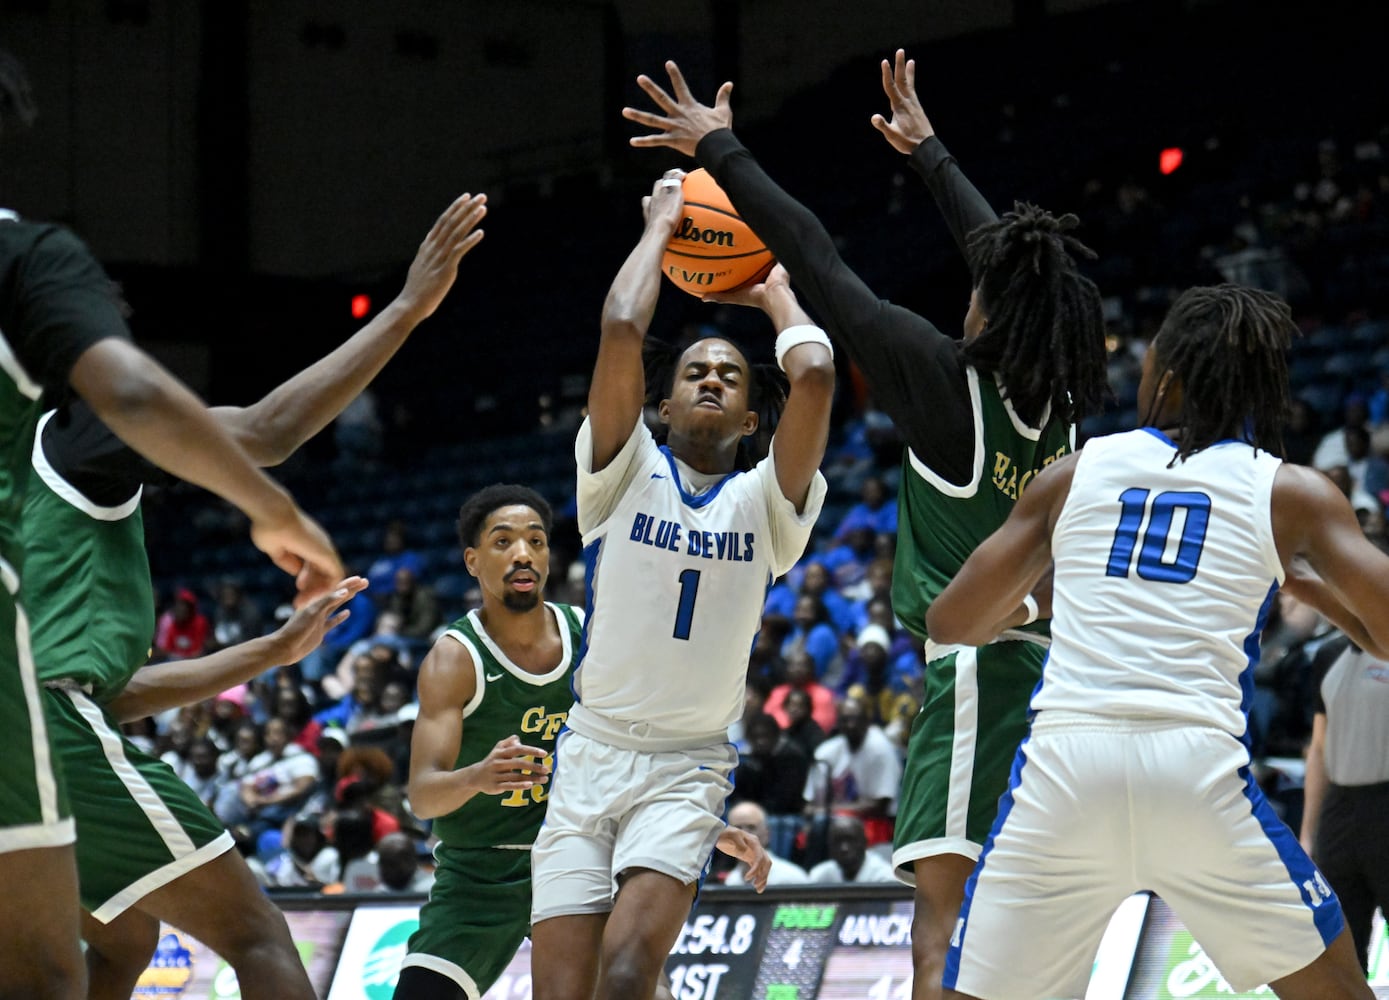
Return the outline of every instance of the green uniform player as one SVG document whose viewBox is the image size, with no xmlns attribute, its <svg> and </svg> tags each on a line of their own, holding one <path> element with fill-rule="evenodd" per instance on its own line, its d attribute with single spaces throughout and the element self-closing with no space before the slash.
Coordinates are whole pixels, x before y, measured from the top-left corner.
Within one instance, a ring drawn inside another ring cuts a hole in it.
<svg viewBox="0 0 1389 1000">
<path fill-rule="evenodd" d="M 547 789 L 543 783 L 497 795 L 477 795 L 434 821 L 433 832 L 441 840 L 436 850 L 436 883 L 420 915 L 420 927 L 411 939 L 403 968 L 418 967 L 446 975 L 473 998 L 485 993 L 502 972 L 529 931 L 531 898 L 530 848 L 544 820 Z M 476 611 L 454 623 L 439 642 L 460 644 L 473 666 L 477 695 L 462 709 L 463 729 L 454 768 L 461 769 L 486 759 L 496 746 L 515 736 L 545 753 L 543 764 L 552 766 L 554 744 L 573 702 L 572 674 L 583 639 L 582 611 L 566 605 L 544 605 L 560 632 L 562 653 L 557 665 L 538 675 L 515 664 L 487 632 Z"/>
<path fill-rule="evenodd" d="M 909 631 L 926 643 L 923 707 L 912 728 L 896 819 L 894 865 L 909 880 L 915 860 L 946 852 L 976 858 L 993 822 L 1017 747 L 1027 731 L 1026 703 L 1040 680 L 1049 627 L 1044 619 L 1004 632 L 997 644 L 979 648 L 939 646 L 925 632 L 925 611 L 972 552 L 1005 518 L 1035 474 L 1072 450 L 1068 428 L 1060 421 L 1045 421 L 1041 429 L 1027 427 L 1003 398 L 994 379 L 971 368 L 966 373 L 975 410 L 976 479 L 958 486 L 945 480 L 909 451 L 905 452 L 899 490 L 899 529 L 892 590 L 894 610 Z"/>
<path fill-rule="evenodd" d="M 83 244 L 61 227 L 21 222 L 13 213 L 0 211 L 0 583 L 0 760 L 0 883 L 6 886 L 7 905 L 0 909 L 0 994 L 40 998 L 77 995 L 85 991 L 76 870 L 71 846 L 78 826 L 69 814 L 59 768 L 59 748 L 50 735 L 26 612 L 20 600 L 32 588 L 41 614 L 46 597 L 41 581 L 20 582 L 35 566 L 26 558 L 22 514 L 41 399 L 71 399 L 70 388 L 134 448 L 168 470 L 216 492 L 250 515 L 253 541 L 284 566 L 295 565 L 301 582 L 312 589 L 341 576 L 341 566 L 325 535 L 297 509 L 290 497 L 260 473 L 196 398 L 131 343 L 112 284 Z M 7 94 L 16 68 L 10 64 L 5 80 Z"/>
<path fill-rule="evenodd" d="M 155 609 L 140 506 L 144 464 L 97 420 L 91 410 L 79 401 L 42 416 L 34 441 L 23 514 L 23 534 L 34 609 L 34 653 L 53 744 L 59 758 L 67 763 L 66 778 L 78 834 L 77 857 L 81 903 L 99 922 L 109 923 L 143 896 L 232 847 L 233 840 L 190 787 L 163 762 L 128 740 L 105 705 L 121 693 L 148 656 Z"/>
<path fill-rule="evenodd" d="M 277 632 L 196 660 L 143 667 L 154 626 L 154 604 L 140 508 L 142 481 L 150 469 L 81 399 L 71 399 L 44 417 L 25 451 L 28 480 L 21 524 L 36 613 L 34 652 L 53 747 L 65 765 L 78 838 L 76 854 L 93 997 L 129 996 L 155 948 L 161 919 L 194 934 L 233 965 L 245 997 L 306 998 L 313 994 L 282 915 L 264 897 L 220 822 L 168 765 L 141 750 L 119 733 L 121 722 L 211 697 L 278 664 L 293 663 L 317 646 L 325 632 L 345 616 L 334 612 L 366 583 L 354 578 L 308 604 Z M 421 246 L 401 296 L 346 343 L 248 408 L 218 408 L 209 415 L 217 432 L 235 439 L 249 458 L 262 465 L 276 464 L 333 419 L 364 388 L 451 288 L 459 260 L 478 240 L 484 198 L 464 196 L 449 207 Z"/>
<path fill-rule="evenodd" d="M 505 968 L 529 930 L 531 899 L 530 849 L 543 822 L 554 747 L 574 699 L 571 680 L 583 642 L 582 613 L 571 607 L 545 603 L 542 596 L 549 569 L 550 508 L 542 496 L 523 486 L 495 485 L 478 492 L 461 507 L 458 528 L 467 568 L 479 581 L 483 607 L 454 623 L 422 661 L 418 683 L 419 711 L 413 734 L 409 794 L 412 810 L 422 818 L 433 819 L 438 838 L 436 881 L 409 944 L 395 992 L 396 1000 L 479 1000 Z"/>
</svg>

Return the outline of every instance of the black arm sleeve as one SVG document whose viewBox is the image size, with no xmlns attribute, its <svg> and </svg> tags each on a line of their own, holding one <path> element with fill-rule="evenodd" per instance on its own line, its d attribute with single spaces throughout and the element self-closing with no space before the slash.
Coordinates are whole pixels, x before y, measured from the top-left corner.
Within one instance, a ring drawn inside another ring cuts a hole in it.
<svg viewBox="0 0 1389 1000">
<path fill-rule="evenodd" d="M 910 161 L 912 166 L 927 184 L 945 220 L 958 247 L 968 263 L 967 236 L 978 227 L 998 220 L 997 214 L 982 195 L 964 175 L 954 158 L 939 139 L 933 136 L 923 141 L 911 154 Z"/>
<path fill-rule="evenodd" d="M 107 337 L 130 338 L 111 283 L 84 243 L 62 227 L 8 223 L 16 228 L 5 232 L 6 251 L 17 250 L 5 275 L 4 330 L 22 367 L 42 388 L 53 393 L 65 388 L 71 367 L 90 346 Z M 29 245 L 15 248 L 15 241 L 24 241 Z"/>
<path fill-rule="evenodd" d="M 840 258 L 830 234 L 812 213 L 782 190 L 765 172 L 729 129 L 720 129 L 704 137 L 695 152 L 698 159 L 725 191 L 739 214 L 767 245 L 833 338 L 863 372 L 878 406 L 893 419 L 916 456 L 951 482 L 968 482 L 972 470 L 974 429 L 965 371 L 954 341 L 917 314 L 879 298 Z"/>
</svg>

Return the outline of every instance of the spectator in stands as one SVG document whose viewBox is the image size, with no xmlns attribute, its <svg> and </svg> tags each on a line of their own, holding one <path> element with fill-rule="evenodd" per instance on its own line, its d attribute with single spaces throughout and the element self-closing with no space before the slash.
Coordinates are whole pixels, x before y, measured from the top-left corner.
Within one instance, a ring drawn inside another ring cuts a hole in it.
<svg viewBox="0 0 1389 1000">
<path fill-rule="evenodd" d="M 837 634 L 850 633 L 853 629 L 852 603 L 839 593 L 832 572 L 832 565 L 829 560 L 832 552 L 823 557 L 814 557 L 804 565 L 799 595 L 817 599 L 824 607 L 830 622 Z M 795 607 L 793 603 L 791 615 L 795 616 Z"/>
<path fill-rule="evenodd" d="M 875 475 L 865 478 L 860 491 L 860 502 L 848 511 L 835 530 L 834 538 L 836 542 L 843 542 L 853 530 L 865 528 L 875 534 L 882 533 L 895 534 L 897 530 L 897 510 L 895 502 L 889 496 L 881 478 Z"/>
<path fill-rule="evenodd" d="M 915 702 L 910 692 L 912 676 L 902 676 L 897 671 L 897 664 L 889 662 L 890 636 L 881 625 L 871 624 L 860 631 L 846 669 L 842 692 L 845 697 L 860 701 L 868 708 L 871 722 L 885 727 L 903 713 L 899 701 L 904 698 L 915 708 Z"/>
<path fill-rule="evenodd" d="M 869 844 L 890 843 L 902 766 L 896 749 L 880 727 L 870 723 L 868 710 L 860 701 L 849 699 L 840 706 L 838 733 L 827 740 L 817 749 L 804 794 L 808 811 L 814 813 L 826 805 L 836 815 L 851 815 L 863 820 Z"/>
<path fill-rule="evenodd" d="M 383 424 L 378 413 L 375 395 L 370 389 L 363 389 L 344 408 L 334 421 L 334 440 L 338 450 L 336 467 L 345 472 L 358 472 L 375 464 L 381 456 L 384 434 Z"/>
<path fill-rule="evenodd" d="M 823 734 L 834 727 L 837 721 L 836 700 L 830 688 L 816 680 L 814 662 L 807 651 L 802 650 L 789 655 L 786 660 L 786 682 L 772 689 L 766 700 L 762 710 L 771 715 L 783 729 L 790 729 L 793 721 L 787 713 L 785 706 L 788 697 L 794 689 L 803 692 L 810 698 L 811 715 Z"/>
<path fill-rule="evenodd" d="M 883 859 L 878 853 L 869 853 L 864 823 L 857 816 L 837 815 L 830 820 L 829 835 L 829 858 L 813 867 L 807 876 L 811 884 L 854 883 L 895 883 L 896 877 L 890 862 Z"/>
<path fill-rule="evenodd" d="M 207 652 L 213 652 L 262 635 L 264 631 L 264 618 L 260 608 L 244 594 L 240 582 L 234 578 L 228 576 L 220 582 L 217 594 L 217 602 L 211 621 L 211 636 L 206 645 Z"/>
<path fill-rule="evenodd" d="M 818 561 L 830 571 L 834 588 L 851 587 L 860 583 L 864 578 L 868 566 L 876 556 L 878 534 L 864 524 L 853 527 L 826 552 L 819 556 Z"/>
<path fill-rule="evenodd" d="M 796 601 L 792 630 L 782 644 L 781 655 L 789 664 L 796 655 L 803 652 L 811 657 L 816 678 L 827 687 L 833 687 L 841 680 L 843 665 L 838 634 L 831 623 L 825 605 L 819 598 L 803 593 Z"/>
<path fill-rule="evenodd" d="M 205 736 L 193 742 L 188 754 L 188 768 L 179 772 L 179 776 L 199 797 L 210 809 L 215 801 L 219 787 L 218 762 L 218 752 L 215 744 Z"/>
<path fill-rule="evenodd" d="M 320 816 L 331 812 L 338 807 L 336 793 L 339 774 L 339 763 L 343 754 L 350 747 L 350 738 L 340 726 L 320 728 L 316 740 L 315 752 L 318 763 L 318 779 L 313 792 L 301 808 L 300 813 Z M 309 729 L 316 727 L 318 723 L 310 723 Z"/>
<path fill-rule="evenodd" d="M 1346 467 L 1351 483 L 1351 496 L 1362 492 L 1374 503 L 1375 509 L 1383 510 L 1382 494 L 1389 489 L 1389 462 L 1384 458 L 1371 452 L 1371 440 L 1369 431 L 1362 426 L 1345 428 L 1344 435 L 1348 461 Z"/>
<path fill-rule="evenodd" d="M 390 783 L 395 769 L 393 762 L 381 747 L 354 745 L 343 752 L 338 762 L 335 795 L 337 809 L 346 811 L 361 810 L 371 817 L 373 844 L 387 835 L 401 829 L 400 818 L 403 814 L 403 791 Z"/>
<path fill-rule="evenodd" d="M 266 723 L 263 736 L 265 749 L 250 763 L 248 773 L 240 780 L 239 795 L 242 809 L 235 822 L 247 825 L 254 837 L 268 830 L 277 829 L 291 816 L 295 814 L 312 793 L 318 778 L 318 763 L 313 756 L 292 743 L 290 727 L 281 719 L 273 718 Z"/>
<path fill-rule="evenodd" d="M 263 748 L 260 727 L 252 720 L 246 719 L 238 724 L 233 734 L 233 746 L 219 757 L 217 765 L 218 794 L 212 809 L 219 819 L 228 826 L 232 825 L 228 817 L 240 816 L 239 791 L 240 780 L 250 771 L 250 763 L 258 757 Z"/>
<path fill-rule="evenodd" d="M 435 880 L 434 873 L 421 866 L 415 840 L 406 833 L 396 832 L 383 837 L 376 845 L 378 864 L 379 892 L 423 894 L 430 892 Z"/>
<path fill-rule="evenodd" d="M 1292 401 L 1288 422 L 1283 434 L 1284 446 L 1284 458 L 1290 462 L 1302 465 L 1309 465 L 1322 437 L 1320 418 L 1314 408 L 1305 400 L 1298 398 Z"/>
<path fill-rule="evenodd" d="M 756 837 L 767 851 L 771 866 L 767 880 L 768 885 L 786 885 L 805 884 L 809 878 L 804 869 L 778 854 L 772 845 L 767 813 L 756 801 L 744 801 L 733 806 L 727 816 L 728 825 Z M 745 879 L 746 865 L 740 861 L 729 873 L 723 884 L 731 887 L 748 885 Z"/>
<path fill-rule="evenodd" d="M 324 726 L 336 725 L 346 730 L 349 735 L 371 725 L 380 715 L 380 699 L 385 686 L 387 668 L 380 659 L 364 653 L 353 660 L 353 685 L 351 691 L 330 707 L 315 714 L 314 720 Z"/>
<path fill-rule="evenodd" d="M 406 542 L 406 527 L 403 521 L 395 520 L 387 525 L 383 533 L 382 554 L 369 567 L 367 575 L 369 583 L 368 592 L 379 605 L 383 605 L 395 590 L 397 571 L 402 568 L 407 568 L 418 577 L 424 572 L 424 561 L 418 553 L 408 548 Z"/>
<path fill-rule="evenodd" d="M 782 731 L 785 737 L 802 748 L 808 757 L 813 759 L 815 751 L 827 738 L 826 730 L 814 719 L 811 693 L 803 688 L 792 687 L 785 695 L 782 707 L 786 724 Z"/>
<path fill-rule="evenodd" d="M 418 645 L 427 645 L 434 630 L 442 621 L 436 597 L 432 588 L 420 583 L 416 571 L 408 566 L 402 566 L 394 573 L 394 591 L 386 599 L 385 609 L 401 617 L 400 635 Z"/>
<path fill-rule="evenodd" d="M 335 669 L 350 647 L 373 634 L 378 611 L 369 590 L 355 593 L 345 608 L 350 612 L 347 620 L 329 632 L 323 644 L 303 659 L 300 664 L 300 672 L 305 681 L 318 682 Z"/>
<path fill-rule="evenodd" d="M 161 615 L 156 626 L 155 648 L 167 659 L 185 659 L 203 656 L 209 635 L 210 624 L 207 618 L 198 608 L 197 598 L 193 591 L 185 587 L 177 591 L 172 607 Z"/>
<path fill-rule="evenodd" d="M 774 830 L 773 845 L 775 852 L 784 855 L 790 853 L 804 808 L 804 790 L 809 772 L 811 758 L 800 745 L 784 736 L 776 720 L 768 714 L 756 714 L 747 722 L 748 746 L 740 755 L 735 786 L 730 799 L 757 803 L 770 814 Z"/>
<path fill-rule="evenodd" d="M 410 648 L 412 643 L 400 635 L 401 619 L 395 612 L 385 611 L 378 616 L 374 633 L 370 636 L 355 642 L 343 656 L 332 673 L 322 677 L 321 687 L 326 698 L 337 701 L 350 692 L 356 683 L 355 676 L 357 659 L 368 655 L 383 666 L 388 677 L 405 664 L 411 662 Z"/>
<path fill-rule="evenodd" d="M 868 603 L 876 598 L 890 602 L 893 565 L 892 559 L 878 556 L 868 565 L 863 578 L 860 582 L 843 590 L 843 595 L 850 603 L 846 633 L 854 634 L 868 623 Z"/>
<path fill-rule="evenodd" d="M 340 865 L 338 851 L 329 845 L 316 816 L 309 814 L 300 814 L 287 822 L 283 845 L 262 863 L 251 867 L 263 885 L 273 888 L 298 888 L 317 889 L 336 880 Z"/>
<path fill-rule="evenodd" d="M 379 860 L 374 850 L 372 817 L 364 810 L 350 809 L 337 813 L 332 826 L 332 843 L 338 855 L 332 882 L 348 893 L 364 893 L 376 891 L 380 886 Z"/>
<path fill-rule="evenodd" d="M 1312 464 L 1314 468 L 1325 471 L 1335 467 L 1348 466 L 1350 461 L 1345 434 L 1347 428 L 1357 427 L 1366 428 L 1369 414 L 1367 401 L 1363 395 L 1352 394 L 1345 399 L 1343 425 L 1327 433 L 1322 439 L 1313 455 Z"/>
<path fill-rule="evenodd" d="M 293 735 L 292 741 L 302 749 L 315 754 L 321 726 L 312 725 L 313 713 L 307 697 L 297 686 L 278 686 L 273 689 L 274 702 L 271 717 L 282 720 Z"/>
</svg>

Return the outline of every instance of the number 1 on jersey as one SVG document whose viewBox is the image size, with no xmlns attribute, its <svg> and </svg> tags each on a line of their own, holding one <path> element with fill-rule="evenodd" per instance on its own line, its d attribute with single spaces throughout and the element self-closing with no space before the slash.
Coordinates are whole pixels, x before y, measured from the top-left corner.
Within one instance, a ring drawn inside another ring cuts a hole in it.
<svg viewBox="0 0 1389 1000">
<path fill-rule="evenodd" d="M 686 569 L 681 572 L 678 577 L 681 587 L 673 634 L 674 639 L 689 640 L 700 575 L 700 570 Z"/>
</svg>

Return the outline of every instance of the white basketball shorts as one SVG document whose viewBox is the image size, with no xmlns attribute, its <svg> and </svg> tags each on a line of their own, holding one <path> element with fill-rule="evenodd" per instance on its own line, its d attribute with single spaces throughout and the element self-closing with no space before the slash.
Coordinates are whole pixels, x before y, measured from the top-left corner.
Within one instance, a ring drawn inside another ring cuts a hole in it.
<svg viewBox="0 0 1389 1000">
<path fill-rule="evenodd" d="M 738 755 L 731 744 L 719 744 L 688 751 L 648 752 L 616 747 L 567 730 L 559 739 L 546 819 L 532 851 L 533 892 L 532 922 L 566 915 L 610 912 L 623 874 L 632 869 L 652 869 L 691 885 L 705 875 L 715 843 L 725 827 L 723 816 Z"/>
<path fill-rule="evenodd" d="M 1099 941 L 1114 909 L 1134 891 L 1153 891 L 1171 906 L 1234 989 L 1242 992 L 1298 971 L 1316 959 L 1345 926 L 1338 901 L 1293 834 L 1274 813 L 1250 774 L 1247 748 L 1225 731 L 1168 720 L 1126 720 L 1052 711 L 1039 713 L 1019 751 L 999 814 L 966 891 L 946 963 L 944 986 L 987 1000 L 1084 996 Z"/>
</svg>

